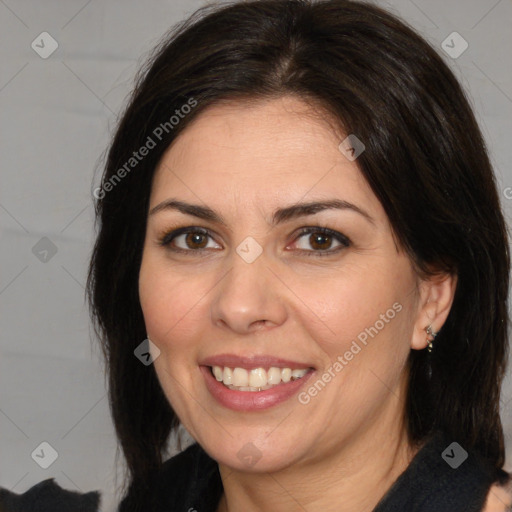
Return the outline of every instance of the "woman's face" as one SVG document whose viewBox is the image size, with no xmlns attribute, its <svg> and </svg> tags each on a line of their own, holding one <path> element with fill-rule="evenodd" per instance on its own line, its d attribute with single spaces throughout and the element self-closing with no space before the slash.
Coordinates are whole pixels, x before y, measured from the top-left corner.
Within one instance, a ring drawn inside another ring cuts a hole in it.
<svg viewBox="0 0 512 512">
<path fill-rule="evenodd" d="M 344 138 L 297 98 L 287 97 L 252 105 L 236 103 L 210 107 L 182 132 L 163 158 L 155 174 L 150 201 L 150 212 L 139 280 L 140 299 L 148 336 L 161 352 L 153 363 L 163 390 L 184 426 L 215 460 L 230 467 L 254 471 L 276 470 L 295 464 L 324 460 L 365 436 L 383 440 L 403 428 L 401 421 L 407 383 L 405 365 L 414 339 L 422 341 L 421 287 L 408 257 L 396 245 L 385 212 L 358 169 L 356 160 L 338 148 Z M 195 214 L 171 206 L 169 200 L 196 206 Z M 339 207 L 309 208 L 300 205 L 337 201 Z M 290 370 L 308 370 L 302 378 L 290 380 Z M 254 387 L 236 391 L 226 386 L 235 384 Z M 222 383 L 213 376 L 211 366 L 220 366 L 216 371 Z M 180 228 L 187 228 L 174 237 L 170 233 Z M 199 228 L 209 233 L 194 232 Z"/>
</svg>

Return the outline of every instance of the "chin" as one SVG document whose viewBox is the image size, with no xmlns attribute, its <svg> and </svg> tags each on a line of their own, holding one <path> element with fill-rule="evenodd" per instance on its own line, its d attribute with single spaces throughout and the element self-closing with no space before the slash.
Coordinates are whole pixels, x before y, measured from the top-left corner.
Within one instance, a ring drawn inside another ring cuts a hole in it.
<svg viewBox="0 0 512 512">
<path fill-rule="evenodd" d="M 292 464 L 296 463 L 298 455 L 300 432 L 297 432 L 297 439 L 288 435 L 278 438 L 270 433 L 271 439 L 266 439 L 259 428 L 259 434 L 254 436 L 242 432 L 237 436 L 232 431 L 233 437 L 225 433 L 222 439 L 205 437 L 197 440 L 208 454 L 219 463 L 238 471 L 259 473 L 264 472 L 275 472 L 285 469 Z"/>
</svg>

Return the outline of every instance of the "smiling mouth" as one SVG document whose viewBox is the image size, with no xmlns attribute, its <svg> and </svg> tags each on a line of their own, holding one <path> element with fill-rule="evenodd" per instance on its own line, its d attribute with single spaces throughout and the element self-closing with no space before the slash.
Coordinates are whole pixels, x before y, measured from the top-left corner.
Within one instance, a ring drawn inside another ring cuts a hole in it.
<svg viewBox="0 0 512 512">
<path fill-rule="evenodd" d="M 226 366 L 215 366 L 210 367 L 211 372 L 215 379 L 231 390 L 251 392 L 264 391 L 288 382 L 303 378 L 307 373 L 313 370 L 313 368 L 296 369 L 273 367 L 265 368 L 261 367 L 248 370 L 240 367 L 231 368 Z"/>
</svg>

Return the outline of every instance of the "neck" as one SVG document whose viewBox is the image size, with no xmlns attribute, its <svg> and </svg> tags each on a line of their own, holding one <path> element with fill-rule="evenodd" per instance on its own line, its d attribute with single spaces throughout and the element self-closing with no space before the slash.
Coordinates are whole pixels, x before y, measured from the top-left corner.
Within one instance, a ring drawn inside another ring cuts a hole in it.
<svg viewBox="0 0 512 512">
<path fill-rule="evenodd" d="M 399 408 L 402 402 L 390 393 L 389 406 L 385 407 L 382 415 L 364 431 L 360 429 L 333 449 L 326 450 L 325 456 L 317 458 L 314 463 L 298 463 L 275 472 L 255 473 L 242 472 L 219 464 L 224 490 L 217 512 L 257 512 L 263 510 L 271 510 L 275 512 L 288 512 L 292 510 L 307 510 L 311 512 L 371 512 L 398 477 L 407 467 L 419 448 L 409 443 L 404 422 L 397 422 L 396 418 L 403 417 L 403 412 Z"/>
</svg>

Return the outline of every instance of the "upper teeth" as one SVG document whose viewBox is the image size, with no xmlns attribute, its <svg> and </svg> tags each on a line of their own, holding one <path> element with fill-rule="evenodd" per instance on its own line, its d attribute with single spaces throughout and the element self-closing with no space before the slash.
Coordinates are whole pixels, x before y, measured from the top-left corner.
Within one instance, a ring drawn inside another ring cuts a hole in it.
<svg viewBox="0 0 512 512">
<path fill-rule="evenodd" d="M 280 384 L 281 381 L 285 383 L 290 381 L 292 378 L 297 379 L 303 377 L 308 371 L 308 369 L 296 369 L 271 367 L 267 370 L 264 368 L 256 368 L 249 371 L 243 368 L 237 367 L 233 369 L 228 367 L 213 366 L 212 370 L 217 381 L 222 382 L 226 385 L 230 385 L 238 387 L 244 387 L 261 388 L 267 386 Z"/>
</svg>

